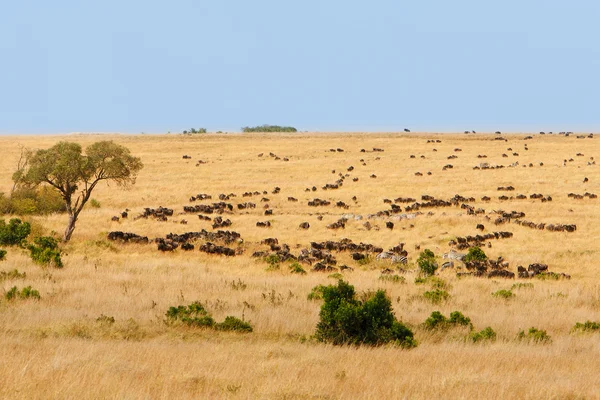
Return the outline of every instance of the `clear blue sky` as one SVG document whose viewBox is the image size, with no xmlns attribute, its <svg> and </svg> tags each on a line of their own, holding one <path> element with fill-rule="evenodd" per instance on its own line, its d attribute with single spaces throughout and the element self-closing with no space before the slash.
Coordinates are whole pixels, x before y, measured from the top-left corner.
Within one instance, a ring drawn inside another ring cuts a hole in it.
<svg viewBox="0 0 600 400">
<path fill-rule="evenodd" d="M 205 127 L 211 130 L 238 130 L 242 126 L 266 123 L 292 125 L 302 130 L 400 130 L 406 126 L 414 130 L 563 130 L 600 131 L 600 0 L 459 0 L 367 1 L 337 0 L 217 0 L 213 1 L 93 0 L 20 0 L 0 2 L 0 133 L 46 133 L 79 131 L 174 132 L 193 127 Z"/>
</svg>

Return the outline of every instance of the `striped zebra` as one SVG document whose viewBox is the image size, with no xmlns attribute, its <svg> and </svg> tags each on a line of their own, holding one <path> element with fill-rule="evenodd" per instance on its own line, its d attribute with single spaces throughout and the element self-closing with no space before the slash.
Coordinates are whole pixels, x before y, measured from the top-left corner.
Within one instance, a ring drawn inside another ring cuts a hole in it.
<svg viewBox="0 0 600 400">
<path fill-rule="evenodd" d="M 408 258 L 405 256 L 399 255 L 395 255 L 391 257 L 392 264 L 393 263 L 400 264 L 404 264 L 405 266 L 408 262 Z"/>
<path fill-rule="evenodd" d="M 453 261 L 449 261 L 444 263 L 443 263 L 441 267 L 441 270 L 443 270 L 447 268 L 454 268 L 454 263 Z"/>
<path fill-rule="evenodd" d="M 450 252 L 443 254 L 443 259 L 446 259 L 459 261 L 463 261 L 466 254 L 462 253 L 459 253 L 453 250 L 450 251 Z"/>
</svg>

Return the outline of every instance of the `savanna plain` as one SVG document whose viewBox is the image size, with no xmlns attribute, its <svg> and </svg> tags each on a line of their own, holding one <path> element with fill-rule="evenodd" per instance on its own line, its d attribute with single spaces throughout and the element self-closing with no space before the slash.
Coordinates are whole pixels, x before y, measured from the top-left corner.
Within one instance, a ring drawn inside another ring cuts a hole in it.
<svg viewBox="0 0 600 400">
<path fill-rule="evenodd" d="M 0 301 L 0 398 L 116 398 L 139 399 L 205 398 L 307 399 L 556 398 L 600 398 L 600 330 L 574 328 L 577 322 L 600 321 L 599 253 L 600 199 L 589 195 L 600 192 L 600 139 L 585 135 L 403 134 L 264 134 L 0 136 L 0 191 L 9 193 L 21 146 L 32 149 L 48 148 L 60 141 L 74 141 L 85 147 L 99 140 L 111 140 L 129 148 L 145 165 L 130 188 L 102 184 L 91 194 L 99 207 L 85 207 L 71 241 L 63 245 L 63 269 L 36 266 L 24 250 L 9 248 L 0 271 L 20 270 L 26 277 L 5 276 L 0 285 L 5 294 L 12 286 L 37 288 L 40 300 Z M 396 318 L 411 328 L 418 345 L 410 350 L 397 346 L 336 346 L 314 340 L 322 300 L 307 298 L 316 285 L 335 285 L 341 277 L 362 294 L 383 289 L 391 300 Z M 416 260 L 423 249 L 431 249 L 440 267 L 456 238 L 501 231 L 511 232 L 513 237 L 483 240 L 480 246 L 491 260 L 502 257 L 517 276 L 517 267 L 544 263 L 552 273 L 529 278 L 504 278 L 456 274 L 470 272 L 457 260 L 453 268 L 437 269 L 434 279 L 420 279 Z M 205 240 L 196 241 L 194 250 L 158 251 L 156 243 L 125 243 L 107 240 L 109 231 L 131 232 L 153 239 L 172 233 L 213 231 L 212 222 L 198 218 L 198 213 L 185 213 L 183 207 L 218 202 L 221 193 L 234 208 L 220 215 L 242 239 L 227 245 L 237 251 L 234 257 L 198 251 Z M 376 258 L 376 254 L 356 262 L 350 252 L 331 251 L 338 263 L 328 271 L 312 271 L 313 265 L 299 263 L 306 274 L 292 273 L 289 262 L 252 254 L 271 249 L 260 241 L 275 237 L 295 255 L 315 242 L 349 240 L 387 249 L 402 243 L 408 253 L 406 265 Z M 170 323 L 165 318 L 170 306 L 187 305 L 199 300 L 218 322 L 230 315 L 251 323 L 251 333 L 225 332 Z M 474 333 L 490 326 L 496 334 L 495 340 L 473 341 L 470 328 L 428 329 L 423 322 L 436 310 L 447 316 L 457 310 L 471 319 Z M 22 216 L 39 233 L 63 232 L 67 221 L 65 213 L 46 216 Z M 523 220 L 550 225 L 576 225 L 576 231 L 538 229 L 508 219 L 497 226 L 498 210 L 524 212 Z M 447 201 L 458 194 L 469 201 L 406 212 L 405 208 L 427 196 Z M 167 219 L 137 218 L 145 208 L 173 208 Z M 547 332 L 544 341 L 519 339 L 518 333 L 534 327 Z M 438 290 L 448 295 L 434 300 L 423 293 Z M 307 203 L 317 198 L 331 203 L 315 208 Z M 256 208 L 238 209 L 238 203 L 255 202 Z M 345 217 L 343 229 L 326 227 Z M 198 194 L 212 195 L 212 199 L 189 201 Z M 394 202 L 400 197 L 415 199 L 408 203 Z M 343 178 L 342 186 L 323 190 Z M 269 222 L 271 227 L 258 227 L 257 222 Z M 391 204 L 403 208 L 391 213 Z M 497 190 L 512 185 L 513 191 Z M 265 215 L 266 203 L 273 214 Z"/>
</svg>

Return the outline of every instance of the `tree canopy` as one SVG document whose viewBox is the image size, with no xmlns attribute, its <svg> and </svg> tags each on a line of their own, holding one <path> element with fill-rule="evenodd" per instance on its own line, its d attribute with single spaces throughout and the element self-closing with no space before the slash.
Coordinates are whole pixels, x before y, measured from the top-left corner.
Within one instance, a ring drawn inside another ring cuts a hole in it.
<svg viewBox="0 0 600 400">
<path fill-rule="evenodd" d="M 103 141 L 97 142 L 87 147 L 83 155 L 81 144 L 63 141 L 48 149 L 39 150 L 30 157 L 26 166 L 14 174 L 13 179 L 18 180 L 25 184 L 36 186 L 42 184 L 47 184 L 56 189 L 64 200 L 69 217 L 69 222 L 63 238 L 66 242 L 71 238 L 78 216 L 89 199 L 94 188 L 102 181 L 112 181 L 122 186 L 134 184 L 138 173 L 143 166 L 140 158 L 132 156 L 127 148 L 110 141 Z"/>
</svg>

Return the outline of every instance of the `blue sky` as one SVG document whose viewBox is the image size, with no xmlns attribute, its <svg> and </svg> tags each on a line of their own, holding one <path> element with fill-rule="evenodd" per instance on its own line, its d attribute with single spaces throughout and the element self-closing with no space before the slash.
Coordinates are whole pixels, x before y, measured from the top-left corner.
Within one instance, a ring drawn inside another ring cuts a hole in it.
<svg viewBox="0 0 600 400">
<path fill-rule="evenodd" d="M 486 130 L 525 131 L 551 130 L 600 131 L 600 2 L 577 0 L 483 1 L 479 0 L 359 1 L 346 0 L 252 1 L 54 0 L 3 1 L 0 5 L 0 133 L 115 132 L 174 132 L 193 127 L 231 131 L 247 125 L 282 124 L 313 131 L 380 131 L 404 129 L 438 131 Z"/>
</svg>

